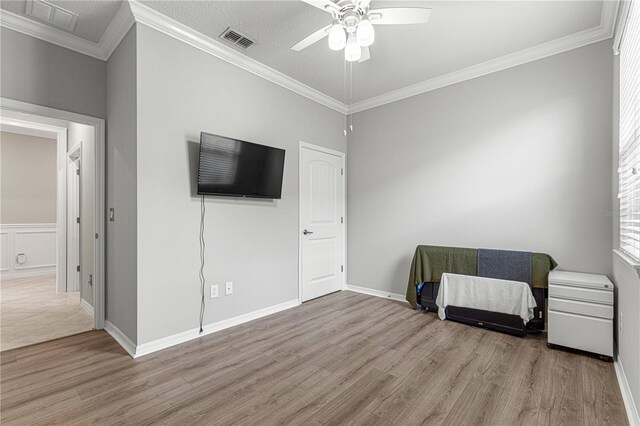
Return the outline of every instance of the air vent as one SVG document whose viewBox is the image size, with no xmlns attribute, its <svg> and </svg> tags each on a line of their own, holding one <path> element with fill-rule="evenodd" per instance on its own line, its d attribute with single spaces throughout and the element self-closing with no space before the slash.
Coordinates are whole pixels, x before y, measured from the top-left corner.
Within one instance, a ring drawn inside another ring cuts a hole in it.
<svg viewBox="0 0 640 426">
<path fill-rule="evenodd" d="M 237 43 L 239 40 L 243 38 L 244 37 L 235 31 L 230 29 L 224 33 L 224 39 L 233 43 Z"/>
<path fill-rule="evenodd" d="M 79 15 L 43 0 L 27 0 L 26 3 L 25 13 L 29 16 L 46 22 L 69 31 L 73 31 L 75 27 Z"/>
<path fill-rule="evenodd" d="M 239 41 L 238 39 L 237 45 L 244 48 L 245 49 L 249 48 L 250 46 L 254 44 L 255 43 L 251 40 L 245 37 L 242 37 Z"/>
<path fill-rule="evenodd" d="M 237 31 L 231 28 L 227 28 L 220 36 L 222 39 L 243 49 L 247 49 L 251 46 L 257 42 L 251 39 Z"/>
</svg>

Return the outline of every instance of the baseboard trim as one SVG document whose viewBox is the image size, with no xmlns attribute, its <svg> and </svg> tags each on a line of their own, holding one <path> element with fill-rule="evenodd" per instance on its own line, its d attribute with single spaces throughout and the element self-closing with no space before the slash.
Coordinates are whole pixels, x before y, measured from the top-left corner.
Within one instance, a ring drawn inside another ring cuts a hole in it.
<svg viewBox="0 0 640 426">
<path fill-rule="evenodd" d="M 104 329 L 113 337 L 120 346 L 127 351 L 132 358 L 136 358 L 136 345 L 118 328 L 112 323 L 108 320 L 106 320 Z"/>
<path fill-rule="evenodd" d="M 81 298 L 80 301 L 80 305 L 93 319 L 94 315 L 94 310 L 93 306 L 88 303 L 85 299 Z"/>
<path fill-rule="evenodd" d="M 55 276 L 56 272 L 55 267 L 47 267 L 47 269 L 42 269 L 35 271 L 30 271 L 11 273 L 3 273 L 5 272 L 0 273 L 0 279 L 5 280 L 34 277 L 43 276 Z"/>
<path fill-rule="evenodd" d="M 213 323 L 205 325 L 201 334 L 198 327 L 184 332 L 183 332 L 142 344 L 137 346 L 134 357 L 139 357 L 145 355 L 173 346 L 210 334 L 270 315 L 299 306 L 298 298 L 286 302 L 268 307 Z"/>
<path fill-rule="evenodd" d="M 617 379 L 622 396 L 628 420 L 630 425 L 635 426 L 640 425 L 640 417 L 636 406 L 633 397 L 629 384 L 626 377 L 622 363 L 618 355 L 614 363 L 614 367 Z"/>
<path fill-rule="evenodd" d="M 357 286 L 351 285 L 347 285 L 345 290 L 356 292 L 373 296 L 378 297 L 389 299 L 402 302 L 406 302 L 405 295 L 394 293 L 373 289 Z"/>
</svg>

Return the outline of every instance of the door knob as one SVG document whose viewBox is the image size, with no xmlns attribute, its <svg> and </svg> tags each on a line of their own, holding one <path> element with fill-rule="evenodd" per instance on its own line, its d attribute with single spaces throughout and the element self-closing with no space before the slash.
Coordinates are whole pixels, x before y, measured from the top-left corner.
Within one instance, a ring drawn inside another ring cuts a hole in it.
<svg viewBox="0 0 640 426">
<path fill-rule="evenodd" d="M 307 235 L 312 234 L 314 233 L 305 229 L 304 231 L 303 229 L 303 235 Z"/>
</svg>

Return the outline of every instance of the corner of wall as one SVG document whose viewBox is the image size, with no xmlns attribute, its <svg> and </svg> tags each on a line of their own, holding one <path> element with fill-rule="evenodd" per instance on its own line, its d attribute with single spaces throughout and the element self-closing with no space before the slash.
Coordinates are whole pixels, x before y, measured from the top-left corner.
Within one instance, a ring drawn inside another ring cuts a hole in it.
<svg viewBox="0 0 640 426">
<path fill-rule="evenodd" d="M 106 153 L 107 168 L 106 173 L 106 210 L 114 209 L 114 221 L 107 219 L 106 226 L 107 241 L 106 290 L 107 297 L 106 310 L 107 329 L 128 351 L 134 350 L 138 339 L 137 294 L 137 117 L 136 26 L 134 25 L 116 48 L 107 62 L 107 130 Z"/>
</svg>

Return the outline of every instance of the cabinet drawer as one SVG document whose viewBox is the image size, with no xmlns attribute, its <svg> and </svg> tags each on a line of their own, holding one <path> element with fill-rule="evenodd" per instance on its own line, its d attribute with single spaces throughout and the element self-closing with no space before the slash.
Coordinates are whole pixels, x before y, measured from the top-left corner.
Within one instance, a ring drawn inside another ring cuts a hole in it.
<svg viewBox="0 0 640 426">
<path fill-rule="evenodd" d="M 553 297 L 557 297 L 566 299 L 605 304 L 613 305 L 613 291 L 602 290 L 598 289 L 578 287 L 550 283 L 548 287 L 548 292 L 549 298 Z"/>
<path fill-rule="evenodd" d="M 596 318 L 549 310 L 548 315 L 548 339 L 549 343 L 587 351 L 608 356 L 613 356 L 613 321 L 609 319 Z"/>
<path fill-rule="evenodd" d="M 614 315 L 613 305 L 598 304 L 573 300 L 550 298 L 548 300 L 548 306 L 550 310 L 578 314 L 607 319 L 612 319 Z"/>
</svg>

